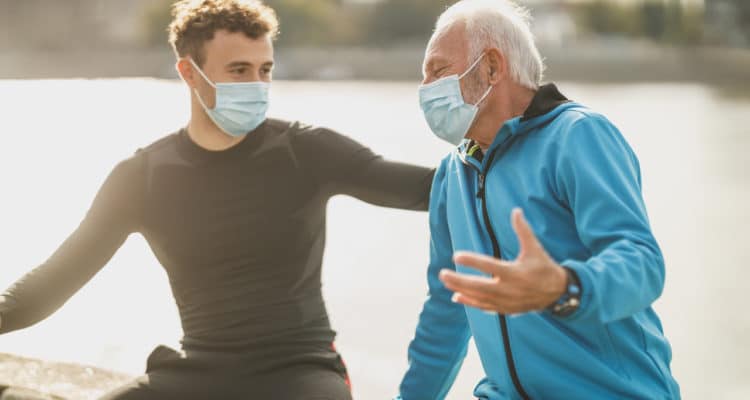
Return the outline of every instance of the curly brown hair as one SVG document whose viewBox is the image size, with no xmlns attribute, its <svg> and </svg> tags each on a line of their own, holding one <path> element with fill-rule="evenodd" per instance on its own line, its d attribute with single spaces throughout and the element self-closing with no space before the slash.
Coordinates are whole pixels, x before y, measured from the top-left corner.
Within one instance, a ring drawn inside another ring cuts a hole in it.
<svg viewBox="0 0 750 400">
<path fill-rule="evenodd" d="M 250 38 L 255 39 L 268 35 L 274 40 L 278 33 L 278 20 L 274 10 L 259 0 L 178 0 L 172 6 L 173 19 L 169 27 L 169 42 L 178 58 L 189 56 L 201 67 L 205 62 L 204 51 L 205 42 L 212 40 L 216 31 L 225 30 L 232 32 L 242 32 Z"/>
</svg>

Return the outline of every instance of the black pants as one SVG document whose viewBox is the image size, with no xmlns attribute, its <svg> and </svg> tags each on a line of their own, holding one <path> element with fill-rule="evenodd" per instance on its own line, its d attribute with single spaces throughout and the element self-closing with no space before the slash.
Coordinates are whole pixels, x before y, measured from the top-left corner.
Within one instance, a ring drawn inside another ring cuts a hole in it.
<svg viewBox="0 0 750 400">
<path fill-rule="evenodd" d="M 346 369 L 340 356 L 332 349 L 326 353 L 313 357 L 309 354 L 297 358 L 284 360 L 274 367 L 259 371 L 255 369 L 241 357 L 232 359 L 211 357 L 186 357 L 180 353 L 160 345 L 150 356 L 146 374 L 104 396 L 100 400 L 249 400 L 257 399 L 292 400 L 352 400 Z"/>
</svg>

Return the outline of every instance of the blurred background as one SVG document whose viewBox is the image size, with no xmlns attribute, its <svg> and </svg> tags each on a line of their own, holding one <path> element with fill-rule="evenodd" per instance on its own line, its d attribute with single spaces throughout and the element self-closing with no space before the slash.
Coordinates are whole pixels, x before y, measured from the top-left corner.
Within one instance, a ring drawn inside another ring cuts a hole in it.
<svg viewBox="0 0 750 400">
<path fill-rule="evenodd" d="M 667 259 L 667 281 L 663 296 L 655 305 L 673 347 L 673 369 L 686 399 L 749 399 L 750 391 L 750 314 L 747 310 L 750 257 L 746 251 L 750 211 L 750 0 L 530 0 L 519 2 L 532 9 L 534 32 L 548 67 L 546 79 L 556 82 L 565 95 L 606 114 L 623 132 L 639 156 L 643 173 L 643 189 L 653 227 Z M 188 118 L 189 93 L 174 72 L 174 57 L 166 42 L 170 0 L 0 0 L 0 189 L 0 290 L 46 259 L 77 226 L 106 175 L 118 161 L 185 124 Z M 361 141 L 387 157 L 434 167 L 451 149 L 432 136 L 422 118 L 416 92 L 424 47 L 437 17 L 451 0 L 269 0 L 281 19 L 270 115 L 330 127 Z M 334 327 L 339 331 L 338 346 L 350 367 L 356 399 L 384 399 L 394 395 L 406 365 L 406 352 L 425 293 L 428 238 L 426 214 L 379 209 L 342 196 L 330 202 L 324 289 Z M 177 347 L 182 332 L 165 275 L 140 236 L 133 235 L 104 270 L 54 316 L 32 328 L 0 337 L 0 353 L 99 366 L 131 376 L 144 372 L 146 357 L 158 343 Z M 449 399 L 468 399 L 482 372 L 473 346 Z M 51 380 L 40 387 L 81 398 L 94 398 L 106 388 L 93 382 L 91 392 L 76 392 L 70 383 Z M 18 367 L 0 357 L 0 384 L 18 378 Z M 35 372 L 26 374 L 24 385 L 42 379 Z"/>
<path fill-rule="evenodd" d="M 534 31 L 548 62 L 550 79 L 683 81 L 696 79 L 729 84 L 745 79 L 750 63 L 746 50 L 750 42 L 750 1 L 741 0 L 528 0 L 521 2 L 531 8 L 534 16 Z M 0 76 L 8 78 L 127 77 L 146 76 L 175 79 L 172 56 L 166 42 L 165 28 L 170 20 L 170 0 L 0 0 Z M 450 1 L 442 0 L 268 0 L 278 13 L 282 24 L 277 51 L 276 79 L 361 79 L 412 80 L 419 78 L 422 52 L 436 18 Z"/>
</svg>

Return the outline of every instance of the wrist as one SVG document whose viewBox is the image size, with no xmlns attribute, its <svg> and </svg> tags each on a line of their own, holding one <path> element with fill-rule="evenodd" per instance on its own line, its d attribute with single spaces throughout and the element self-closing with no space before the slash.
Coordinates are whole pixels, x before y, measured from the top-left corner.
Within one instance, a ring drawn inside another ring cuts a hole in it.
<svg viewBox="0 0 750 400">
<path fill-rule="evenodd" d="M 555 277 L 554 282 L 552 287 L 554 295 L 552 301 L 555 301 L 561 297 L 567 290 L 568 276 L 567 269 L 555 263 Z"/>
<path fill-rule="evenodd" d="M 555 302 L 549 305 L 546 309 L 554 315 L 560 317 L 566 317 L 571 315 L 577 311 L 580 305 L 582 293 L 580 281 L 575 271 L 565 267 L 559 267 L 565 275 L 565 279 L 562 292 Z"/>
</svg>

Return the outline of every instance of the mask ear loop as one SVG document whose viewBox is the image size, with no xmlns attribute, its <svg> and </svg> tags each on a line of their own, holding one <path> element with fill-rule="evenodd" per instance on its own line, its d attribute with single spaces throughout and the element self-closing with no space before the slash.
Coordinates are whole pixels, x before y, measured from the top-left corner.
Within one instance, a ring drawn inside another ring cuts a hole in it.
<svg viewBox="0 0 750 400">
<path fill-rule="evenodd" d="M 207 77 L 200 67 L 198 67 L 194 60 L 191 58 L 188 59 L 194 68 L 195 68 L 205 81 L 215 89 L 216 89 L 216 85 Z M 199 102 L 209 116 L 213 120 L 208 110 L 210 110 L 204 102 L 200 94 L 197 89 L 198 88 L 193 88 L 193 91 L 197 98 Z"/>
<path fill-rule="evenodd" d="M 199 73 L 207 83 L 209 83 L 212 87 L 216 88 L 216 86 L 205 74 L 200 67 L 198 67 L 194 60 L 190 57 L 189 60 L 192 65 Z"/>
<path fill-rule="evenodd" d="M 474 69 L 478 63 L 482 60 L 485 55 L 484 51 L 472 64 L 464 73 L 459 76 L 459 80 L 463 79 L 466 75 Z"/>
<path fill-rule="evenodd" d="M 475 105 L 476 106 L 478 107 L 485 99 L 490 93 L 494 86 L 490 85 L 487 90 Z"/>
<path fill-rule="evenodd" d="M 483 52 L 474 62 L 463 74 L 459 76 L 459 80 L 463 79 L 466 75 L 474 69 L 479 63 L 482 60 L 486 53 Z M 489 94 L 493 88 L 491 84 L 475 105 L 476 106 L 478 107 L 482 102 Z"/>
</svg>

